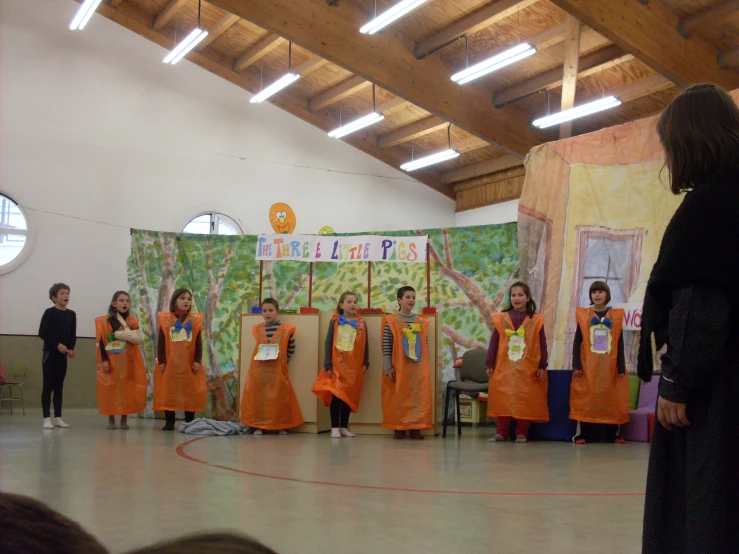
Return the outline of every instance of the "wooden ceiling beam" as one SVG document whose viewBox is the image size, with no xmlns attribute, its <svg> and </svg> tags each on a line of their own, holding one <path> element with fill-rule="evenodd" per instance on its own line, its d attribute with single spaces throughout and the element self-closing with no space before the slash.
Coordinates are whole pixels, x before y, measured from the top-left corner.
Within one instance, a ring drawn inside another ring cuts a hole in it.
<svg viewBox="0 0 739 554">
<path fill-rule="evenodd" d="M 153 30 L 151 26 L 151 16 L 137 7 L 124 3 L 123 10 L 118 10 L 102 3 L 98 8 L 99 14 L 164 48 L 170 48 L 173 38 L 171 34 Z M 260 72 L 253 67 L 241 73 L 234 72 L 230 61 L 209 51 L 203 53 L 195 51 L 188 54 L 188 60 L 206 70 L 230 82 L 252 94 L 258 93 L 260 88 Z M 334 128 L 338 122 L 334 115 L 316 114 L 307 111 L 305 99 L 287 89 L 280 94 L 270 98 L 268 102 L 290 113 L 296 117 L 325 131 Z M 375 142 L 366 134 L 357 133 L 341 140 L 396 169 L 402 163 L 397 154 L 393 155 L 392 151 L 381 151 L 375 147 Z M 447 197 L 454 199 L 454 192 L 441 185 L 439 170 L 432 167 L 415 171 L 412 176 L 408 176 L 409 181 L 415 179 Z M 399 99 L 393 99 L 386 104 L 400 105 L 406 101 Z M 74 0 L 79 3 L 83 0 Z"/>
<path fill-rule="evenodd" d="M 538 0 L 496 0 L 467 16 L 454 22 L 445 29 L 428 37 L 420 42 L 414 49 L 414 53 L 418 59 L 422 58 L 465 35 L 469 36 L 509 16 L 516 14 L 519 10 L 535 3 Z"/>
<path fill-rule="evenodd" d="M 341 82 L 318 94 L 309 100 L 308 108 L 312 113 L 320 110 L 360 91 L 372 85 L 372 83 L 359 76 L 353 76 Z"/>
<path fill-rule="evenodd" d="M 189 0 L 170 0 L 170 2 L 159 12 L 154 21 L 152 28 L 156 30 L 160 30 L 166 26 L 167 24 L 187 2 Z"/>
<path fill-rule="evenodd" d="M 504 110 L 490 110 L 489 89 L 482 83 L 468 83 L 461 94 L 459 85 L 451 81 L 449 70 L 441 59 L 432 56 L 419 63 L 413 54 L 413 42 L 401 33 L 386 31 L 371 36 L 359 34 L 358 30 L 366 20 L 366 11 L 352 2 L 342 2 L 332 8 L 325 0 L 208 0 L 211 4 L 226 10 L 286 38 L 358 76 L 374 83 L 391 93 L 411 101 L 421 108 L 452 123 L 457 127 L 497 145 L 510 153 L 525 155 L 532 147 L 542 143 L 544 136 L 528 124 L 529 116 L 516 105 Z"/>
<path fill-rule="evenodd" d="M 125 0 L 110 0 L 110 6 L 116 8 Z"/>
<path fill-rule="evenodd" d="M 566 17 L 566 29 L 564 60 L 563 69 L 563 79 L 561 101 L 561 111 L 567 110 L 573 107 L 575 102 L 576 88 L 578 76 L 578 69 L 580 48 L 581 28 L 580 21 L 568 14 Z M 571 137 L 572 131 L 572 121 L 568 121 L 560 125 L 560 140 Z"/>
<path fill-rule="evenodd" d="M 522 159 L 508 155 L 504 155 L 498 157 L 467 165 L 442 173 L 441 180 L 443 184 L 450 184 L 488 174 L 519 167 L 522 167 Z"/>
<path fill-rule="evenodd" d="M 377 136 L 377 145 L 379 149 L 384 149 L 410 141 L 416 138 L 424 136 L 447 126 L 449 124 L 442 119 L 435 116 L 430 116 L 416 121 L 386 134 Z"/>
<path fill-rule="evenodd" d="M 661 0 L 650 0 L 646 2 L 638 0 L 622 0 L 618 2 L 606 2 L 587 0 L 549 0 L 554 4 L 577 18 L 681 87 L 701 82 L 714 82 L 732 91 L 739 83 L 739 72 L 722 70 L 717 63 L 718 49 L 700 37 L 684 38 L 678 30 L 679 22 L 678 15 Z"/>
<path fill-rule="evenodd" d="M 386 117 L 397 111 L 398 111 L 412 104 L 404 99 L 400 97 L 395 98 L 387 101 L 377 106 L 377 112 L 385 115 Z"/>
<path fill-rule="evenodd" d="M 208 29 L 208 35 L 196 48 L 196 50 L 201 51 L 206 48 L 240 20 L 238 16 L 228 13 L 226 13 L 212 28 Z"/>
<path fill-rule="evenodd" d="M 239 72 L 244 70 L 265 56 L 270 52 L 285 42 L 285 38 L 271 33 L 268 33 L 259 39 L 252 45 L 240 56 L 234 61 L 234 71 Z"/>
<path fill-rule="evenodd" d="M 718 59 L 719 64 L 721 67 L 726 69 L 739 66 L 739 47 L 720 53 Z"/>
<path fill-rule="evenodd" d="M 674 86 L 670 80 L 660 74 L 656 74 L 649 77 L 630 83 L 609 91 L 610 94 L 619 98 L 625 103 L 642 97 L 647 96 Z"/>
<path fill-rule="evenodd" d="M 301 78 L 306 77 L 316 71 L 317 71 L 329 63 L 328 61 L 323 58 L 319 56 L 314 56 L 296 68 L 294 72 L 301 76 Z"/>
<path fill-rule="evenodd" d="M 539 91 L 548 90 L 561 86 L 563 81 L 563 66 L 561 66 L 528 79 L 496 92 L 494 96 L 494 103 L 497 107 L 501 107 L 508 103 Z M 615 45 L 611 45 L 594 53 L 586 55 L 579 59 L 578 70 L 578 77 L 581 78 L 604 69 L 634 58 L 629 54 L 625 54 L 621 48 Z"/>
<path fill-rule="evenodd" d="M 715 6 L 699 12 L 684 19 L 678 24 L 678 30 L 683 37 L 689 38 L 696 29 L 707 25 L 718 19 L 732 14 L 739 11 L 739 0 L 727 0 Z"/>
</svg>

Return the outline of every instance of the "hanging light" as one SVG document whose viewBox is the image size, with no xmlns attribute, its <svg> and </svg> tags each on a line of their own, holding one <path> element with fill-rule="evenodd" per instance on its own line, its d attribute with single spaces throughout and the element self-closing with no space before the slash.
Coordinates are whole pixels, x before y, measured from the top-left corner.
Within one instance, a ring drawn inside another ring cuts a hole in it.
<svg viewBox="0 0 739 554">
<path fill-rule="evenodd" d="M 450 134 L 451 124 L 448 125 L 448 149 L 419 159 L 408 162 L 400 166 L 402 170 L 410 172 L 421 168 L 439 163 L 458 157 L 461 153 L 451 148 L 451 138 Z"/>
<path fill-rule="evenodd" d="M 95 12 L 102 0 L 85 0 L 78 9 L 74 17 L 69 26 L 70 30 L 82 30 Z"/>
<path fill-rule="evenodd" d="M 299 74 L 291 72 L 291 59 L 292 43 L 289 41 L 288 54 L 288 72 L 266 88 L 261 91 L 250 99 L 250 103 L 260 103 L 267 99 L 296 81 L 300 78 Z"/>
<path fill-rule="evenodd" d="M 369 22 L 360 28 L 360 33 L 365 34 L 373 34 L 426 2 L 428 0 L 403 0 L 390 8 L 378 16 L 376 12 L 376 0 L 374 2 L 374 18 Z"/>
<path fill-rule="evenodd" d="M 372 95 L 373 111 L 369 114 L 357 119 L 329 132 L 327 136 L 334 138 L 341 138 L 357 131 L 361 129 L 375 124 L 383 120 L 385 116 L 381 113 L 376 113 L 376 103 L 375 86 L 373 83 L 372 88 Z"/>
<path fill-rule="evenodd" d="M 508 50 L 484 60 L 451 76 L 451 80 L 461 85 L 469 82 L 511 64 L 530 56 L 537 52 L 536 48 L 527 43 L 522 43 Z"/>
<path fill-rule="evenodd" d="M 608 109 L 618 106 L 623 103 L 620 99 L 614 96 L 608 96 L 592 102 L 537 119 L 532 122 L 532 125 L 542 129 L 563 123 L 578 118 Z"/>
<path fill-rule="evenodd" d="M 197 26 L 186 38 L 176 45 L 174 49 L 167 54 L 163 60 L 164 63 L 174 65 L 180 61 L 185 56 L 203 40 L 207 37 L 208 33 L 206 30 L 200 28 L 201 2 L 200 0 L 198 2 L 198 17 Z"/>
</svg>

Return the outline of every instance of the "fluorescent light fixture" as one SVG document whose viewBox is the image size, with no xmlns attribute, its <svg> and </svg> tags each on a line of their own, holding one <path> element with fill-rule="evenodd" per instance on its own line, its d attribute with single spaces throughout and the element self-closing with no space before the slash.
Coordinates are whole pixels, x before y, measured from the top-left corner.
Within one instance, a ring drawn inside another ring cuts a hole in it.
<svg viewBox="0 0 739 554">
<path fill-rule="evenodd" d="M 95 12 L 102 0 L 85 0 L 79 8 L 75 16 L 69 26 L 70 30 L 82 30 Z"/>
<path fill-rule="evenodd" d="M 469 82 L 536 53 L 536 49 L 527 43 L 522 43 L 517 46 L 478 63 L 464 70 L 452 75 L 451 80 L 461 85 Z"/>
<path fill-rule="evenodd" d="M 394 21 L 402 17 L 428 0 L 403 0 L 387 10 L 360 28 L 360 33 L 365 34 L 373 34 L 380 30 Z"/>
<path fill-rule="evenodd" d="M 341 138 L 354 132 L 384 120 L 384 114 L 373 112 L 369 114 L 331 131 L 328 133 L 329 137 L 336 138 Z"/>
<path fill-rule="evenodd" d="M 460 155 L 458 151 L 451 149 L 447 149 L 447 150 L 418 159 L 401 165 L 401 169 L 409 172 L 431 165 L 455 158 Z"/>
<path fill-rule="evenodd" d="M 288 73 L 279 79 L 250 99 L 250 103 L 260 103 L 296 81 L 300 78 L 300 74 Z"/>
<path fill-rule="evenodd" d="M 199 28 L 196 28 L 170 52 L 167 55 L 163 60 L 164 63 L 175 65 L 178 62 L 203 40 L 207 37 L 208 33 L 207 31 Z"/>
<path fill-rule="evenodd" d="M 604 98 L 554 114 L 534 120 L 531 124 L 542 129 L 556 125 L 581 117 L 621 105 L 621 100 L 613 96 L 609 96 Z"/>
</svg>

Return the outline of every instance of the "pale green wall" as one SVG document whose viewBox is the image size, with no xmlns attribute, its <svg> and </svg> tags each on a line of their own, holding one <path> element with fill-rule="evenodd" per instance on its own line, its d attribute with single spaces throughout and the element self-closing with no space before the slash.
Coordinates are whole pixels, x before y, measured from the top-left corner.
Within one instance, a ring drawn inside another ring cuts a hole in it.
<svg viewBox="0 0 739 554">
<path fill-rule="evenodd" d="M 0 362 L 6 374 L 11 373 L 15 361 L 28 361 L 28 373 L 24 389 L 26 401 L 27 415 L 36 413 L 40 417 L 40 399 L 42 387 L 42 369 L 41 365 L 42 353 L 42 342 L 37 336 L 0 335 Z M 91 338 L 78 338 L 75 350 L 75 358 L 68 361 L 68 369 L 64 387 L 64 408 L 96 408 L 95 385 L 95 377 L 96 373 L 94 349 L 95 341 Z M 9 410 L 9 404 L 3 403 L 3 410 Z M 16 403 L 14 408 L 20 409 L 20 404 Z"/>
</svg>

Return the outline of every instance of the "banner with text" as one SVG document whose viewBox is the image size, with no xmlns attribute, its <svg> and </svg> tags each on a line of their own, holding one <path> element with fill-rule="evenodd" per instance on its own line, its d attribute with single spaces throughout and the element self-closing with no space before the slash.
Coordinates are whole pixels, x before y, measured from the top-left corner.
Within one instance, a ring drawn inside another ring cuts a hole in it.
<svg viewBox="0 0 739 554">
<path fill-rule="evenodd" d="M 367 235 L 351 236 L 293 235 L 280 234 L 259 236 L 257 240 L 256 260 L 270 260 L 320 262 L 349 262 L 353 261 L 370 262 L 390 262 L 403 263 L 426 262 L 428 240 L 428 236 L 410 236 L 398 237 Z"/>
<path fill-rule="evenodd" d="M 614 304 L 612 308 L 622 308 L 625 312 L 624 325 L 623 329 L 629 331 L 641 331 L 642 311 L 643 303 L 622 303 L 620 304 Z"/>
</svg>

